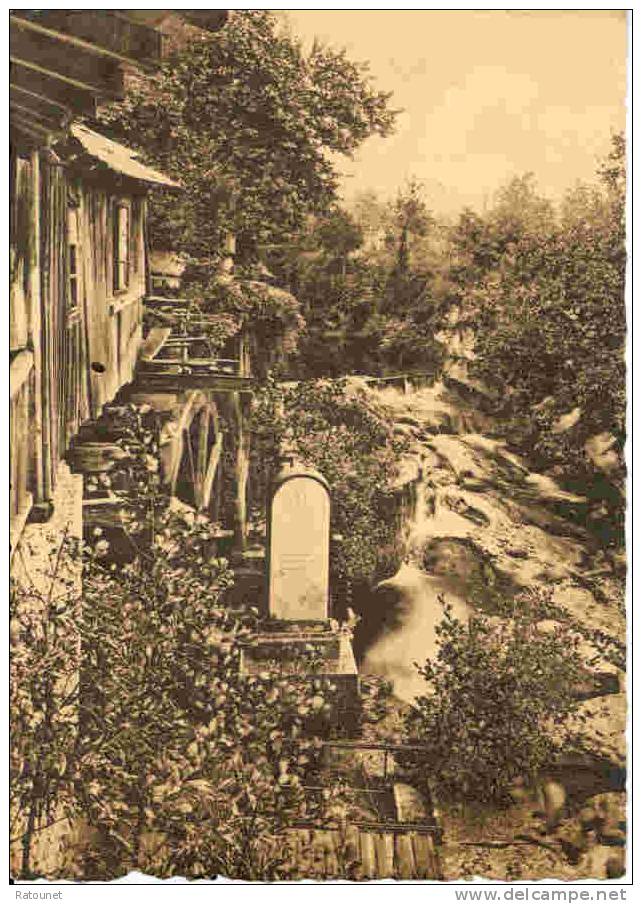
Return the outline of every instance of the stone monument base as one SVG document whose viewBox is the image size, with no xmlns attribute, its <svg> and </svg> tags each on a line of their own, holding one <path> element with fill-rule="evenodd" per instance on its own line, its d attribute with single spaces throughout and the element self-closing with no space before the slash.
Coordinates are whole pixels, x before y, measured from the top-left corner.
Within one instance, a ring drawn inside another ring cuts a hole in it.
<svg viewBox="0 0 642 904">
<path fill-rule="evenodd" d="M 328 719 L 331 728 L 344 735 L 352 735 L 358 728 L 361 705 L 359 677 L 352 647 L 352 630 L 338 627 L 332 620 L 314 620 L 288 621 L 270 620 L 242 647 L 241 670 L 246 674 L 256 674 L 267 670 L 312 684 L 318 679 L 329 679 L 336 689 L 333 695 L 337 701 Z"/>
</svg>

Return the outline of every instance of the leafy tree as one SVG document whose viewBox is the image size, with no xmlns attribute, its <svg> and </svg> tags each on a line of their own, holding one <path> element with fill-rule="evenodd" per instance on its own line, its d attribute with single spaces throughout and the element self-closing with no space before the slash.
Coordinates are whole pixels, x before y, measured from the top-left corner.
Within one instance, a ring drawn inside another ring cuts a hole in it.
<svg viewBox="0 0 642 904">
<path fill-rule="evenodd" d="M 392 489 L 403 444 L 393 433 L 392 422 L 385 409 L 376 402 L 372 394 L 343 382 L 316 380 L 286 388 L 275 386 L 265 388 L 257 398 L 254 416 L 256 473 L 267 483 L 279 467 L 284 456 L 291 456 L 308 466 L 317 468 L 329 482 L 332 495 L 332 531 L 342 535 L 342 541 L 331 556 L 332 582 L 336 599 L 346 606 L 346 594 L 355 582 L 368 582 L 382 572 L 392 574 L 398 566 L 401 553 L 399 527 L 395 514 L 395 501 Z"/>
<path fill-rule="evenodd" d="M 550 202 L 539 195 L 533 173 L 515 177 L 497 193 L 494 206 L 483 216 L 469 209 L 462 211 L 451 233 L 452 250 L 455 256 L 451 270 L 451 276 L 456 284 L 460 286 L 463 294 L 500 265 L 504 255 L 529 237 L 534 238 L 549 233 L 554 222 L 554 211 Z"/>
<path fill-rule="evenodd" d="M 515 180 L 486 217 L 468 213 L 462 216 L 453 234 L 455 261 L 451 275 L 457 291 L 461 320 L 475 332 L 475 359 L 471 367 L 493 394 L 495 409 L 512 441 L 536 456 L 539 466 L 553 466 L 595 500 L 592 524 L 604 543 L 619 543 L 621 538 L 623 465 L 606 475 L 596 472 L 584 448 L 589 437 L 603 433 L 612 436 L 621 453 L 625 432 L 625 377 L 624 342 L 626 329 L 624 299 L 625 253 L 624 238 L 623 145 L 615 138 L 612 154 L 601 168 L 601 187 L 577 187 L 565 197 L 558 220 L 552 217 L 549 203 L 537 197 L 531 180 Z M 557 419 L 577 408 L 580 420 L 572 430 L 561 430 Z"/>
<path fill-rule="evenodd" d="M 318 222 L 315 232 L 321 247 L 331 259 L 339 261 L 344 272 L 347 258 L 361 247 L 363 243 L 363 238 L 360 228 L 352 216 L 340 207 L 336 207 Z"/>
<path fill-rule="evenodd" d="M 424 198 L 423 187 L 419 181 L 412 177 L 398 193 L 396 199 L 389 208 L 386 239 L 388 244 L 395 249 L 395 271 L 397 275 L 402 276 L 406 275 L 409 269 L 411 252 L 414 241 L 425 236 L 433 222 L 433 218 L 429 212 Z"/>
<path fill-rule="evenodd" d="M 419 238 L 425 236 L 429 217 L 415 183 L 393 204 L 383 204 L 368 196 L 363 203 L 377 208 L 378 224 L 375 231 L 359 207 L 354 215 L 338 208 L 329 216 L 318 220 L 306 235 L 305 245 L 288 260 L 288 282 L 294 286 L 305 315 L 307 328 L 302 340 L 299 360 L 294 371 L 308 377 L 354 373 L 378 373 L 409 368 L 423 370 L 436 369 L 441 361 L 441 347 L 434 337 L 442 301 L 435 256 Z M 403 269 L 399 269 L 398 244 L 405 248 Z M 369 236 L 369 243 L 364 245 L 364 234 Z"/>
<path fill-rule="evenodd" d="M 360 192 L 356 195 L 352 205 L 351 211 L 354 218 L 367 243 L 375 243 L 383 232 L 387 219 L 388 205 L 380 200 L 375 190 L 370 189 Z"/>
<path fill-rule="evenodd" d="M 315 44 L 307 56 L 295 39 L 279 28 L 276 17 L 267 10 L 235 11 L 226 27 L 216 34 L 205 33 L 169 58 L 153 78 L 143 78 L 133 83 L 124 101 L 105 110 L 100 119 L 147 159 L 183 182 L 186 191 L 180 196 L 164 195 L 153 200 L 153 236 L 158 245 L 182 250 L 196 258 L 217 256 L 222 233 L 230 229 L 239 235 L 240 256 L 256 257 L 258 242 L 279 241 L 299 229 L 308 213 L 325 211 L 336 196 L 337 176 L 330 154 L 349 155 L 371 134 L 388 135 L 395 117 L 388 107 L 389 95 L 376 91 L 370 84 L 366 66 L 351 62 L 344 51 Z"/>
<path fill-rule="evenodd" d="M 406 731 L 409 742 L 425 745 L 428 752 L 419 765 L 420 770 L 428 768 L 438 782 L 443 794 L 457 800 L 503 800 L 512 781 L 517 777 L 535 779 L 540 769 L 551 764 L 571 737 L 564 725 L 577 704 L 572 692 L 584 672 L 577 648 L 578 640 L 560 626 L 553 635 L 538 632 L 535 613 L 525 611 L 508 620 L 493 621 L 478 615 L 465 624 L 455 619 L 449 606 L 445 606 L 444 618 L 437 628 L 439 647 L 436 657 L 417 668 L 428 685 L 425 695 L 418 697 L 406 720 Z"/>
</svg>

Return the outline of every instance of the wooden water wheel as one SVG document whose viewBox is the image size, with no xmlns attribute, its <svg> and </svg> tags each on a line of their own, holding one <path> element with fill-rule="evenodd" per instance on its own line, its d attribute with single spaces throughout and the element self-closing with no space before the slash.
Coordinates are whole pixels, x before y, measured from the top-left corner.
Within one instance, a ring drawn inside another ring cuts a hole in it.
<svg viewBox="0 0 642 904">
<path fill-rule="evenodd" d="M 167 477 L 171 494 L 187 505 L 201 511 L 209 509 L 212 503 L 212 492 L 217 480 L 222 450 L 223 438 L 216 404 L 203 393 L 194 391 L 189 397 L 183 410 L 174 435 Z"/>
</svg>

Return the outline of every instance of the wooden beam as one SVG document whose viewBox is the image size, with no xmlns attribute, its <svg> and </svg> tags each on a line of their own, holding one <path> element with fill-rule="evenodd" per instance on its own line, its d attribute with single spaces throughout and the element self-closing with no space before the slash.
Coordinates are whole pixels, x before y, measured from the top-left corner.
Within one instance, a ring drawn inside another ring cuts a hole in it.
<svg viewBox="0 0 642 904">
<path fill-rule="evenodd" d="M 212 489 L 222 452 L 223 434 L 219 433 L 211 450 L 200 498 L 198 507 L 202 510 L 209 506 L 211 497 Z"/>
<path fill-rule="evenodd" d="M 31 192 L 30 219 L 31 247 L 29 273 L 29 296 L 31 300 L 30 336 L 33 349 L 36 376 L 33 403 L 34 459 L 34 468 L 35 472 L 34 489 L 36 506 L 41 506 L 44 502 L 43 439 L 42 382 L 42 338 L 41 283 L 41 185 L 40 154 L 38 150 L 33 150 L 30 156 L 32 188 Z"/>
<path fill-rule="evenodd" d="M 167 341 L 171 333 L 171 327 L 155 327 L 150 330 L 149 334 L 143 342 L 140 348 L 139 353 L 140 359 L 145 362 L 152 361 L 163 347 Z"/>
<path fill-rule="evenodd" d="M 41 109 L 44 107 L 49 108 L 53 108 L 57 111 L 56 115 L 70 114 L 72 110 L 71 106 L 59 102 L 16 84 L 10 83 L 10 96 L 13 95 L 17 102 L 25 102 L 25 100 Z"/>
<path fill-rule="evenodd" d="M 44 143 L 42 137 L 39 133 L 30 130 L 24 123 L 10 120 L 11 141 L 21 148 L 30 153 L 31 151 L 41 147 Z"/>
<path fill-rule="evenodd" d="M 42 125 L 24 117 L 18 114 L 12 114 L 10 117 L 10 124 L 14 125 L 33 137 L 41 141 L 53 135 L 56 130 Z"/>
<path fill-rule="evenodd" d="M 63 117 L 55 118 L 38 111 L 36 108 L 10 100 L 10 110 L 17 111 L 18 115 L 24 116 L 26 118 L 33 117 L 41 124 L 46 126 L 52 131 L 56 131 L 64 126 Z"/>
<path fill-rule="evenodd" d="M 34 90 L 41 94 L 47 92 L 46 96 L 55 101 L 66 97 L 76 113 L 95 113 L 98 103 L 97 92 L 94 86 L 55 72 L 29 60 L 23 60 L 18 57 L 10 56 L 10 80 L 15 84 L 34 86 Z M 52 86 L 47 89 L 45 85 Z"/>
<path fill-rule="evenodd" d="M 130 17 L 115 10 L 95 10 L 91 9 L 73 10 L 14 10 L 13 15 L 27 22 L 35 29 L 48 30 L 91 46 L 95 52 L 140 66 L 142 62 L 156 64 L 162 59 L 162 34 L 144 23 L 132 21 Z"/>
<path fill-rule="evenodd" d="M 197 27 L 207 30 L 215 32 L 219 31 L 227 22 L 229 15 L 228 10 L 222 9 L 205 10 L 191 9 L 180 9 L 175 12 L 189 23 Z"/>
<path fill-rule="evenodd" d="M 201 392 L 194 390 L 190 394 L 180 413 L 180 417 L 177 423 L 175 433 L 174 439 L 172 443 L 172 457 L 167 470 L 171 493 L 174 495 L 184 449 L 185 438 L 185 434 L 191 424 L 195 412 L 205 399 Z M 145 380 L 145 386 L 147 389 L 147 380 Z"/>
<path fill-rule="evenodd" d="M 26 349 L 19 352 L 10 364 L 10 398 L 13 399 L 21 389 L 31 373 L 34 365 L 34 356 L 32 351 Z"/>
<path fill-rule="evenodd" d="M 142 363 L 137 372 L 137 384 L 143 385 L 146 391 L 179 392 L 192 389 L 198 389 L 222 392 L 251 391 L 253 387 L 253 380 L 235 375 L 207 374 L 186 374 L 149 372 Z"/>
<path fill-rule="evenodd" d="M 124 91 L 124 77 L 119 62 L 99 57 L 92 53 L 75 47 L 72 51 L 55 38 L 40 34 L 37 35 L 12 25 L 10 32 L 10 51 L 11 59 L 33 67 L 53 77 L 61 78 L 75 86 L 87 89 L 100 96 L 120 98 Z"/>
<path fill-rule="evenodd" d="M 35 93 L 51 102 L 65 106 L 77 114 L 95 115 L 97 106 L 97 98 L 93 87 L 61 76 L 57 73 L 51 72 L 40 66 L 14 58 L 10 58 L 10 82 L 13 87 Z"/>
</svg>

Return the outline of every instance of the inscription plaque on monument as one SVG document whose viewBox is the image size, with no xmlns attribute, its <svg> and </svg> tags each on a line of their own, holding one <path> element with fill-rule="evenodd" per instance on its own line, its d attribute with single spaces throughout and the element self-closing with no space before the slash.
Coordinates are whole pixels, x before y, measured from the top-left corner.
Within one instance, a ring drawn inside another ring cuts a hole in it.
<svg viewBox="0 0 642 904">
<path fill-rule="evenodd" d="M 322 620 L 328 618 L 330 515 L 330 500 L 327 485 L 321 476 L 304 470 L 290 469 L 282 473 L 277 480 L 271 503 L 268 604 L 270 617 L 287 620 Z"/>
</svg>

